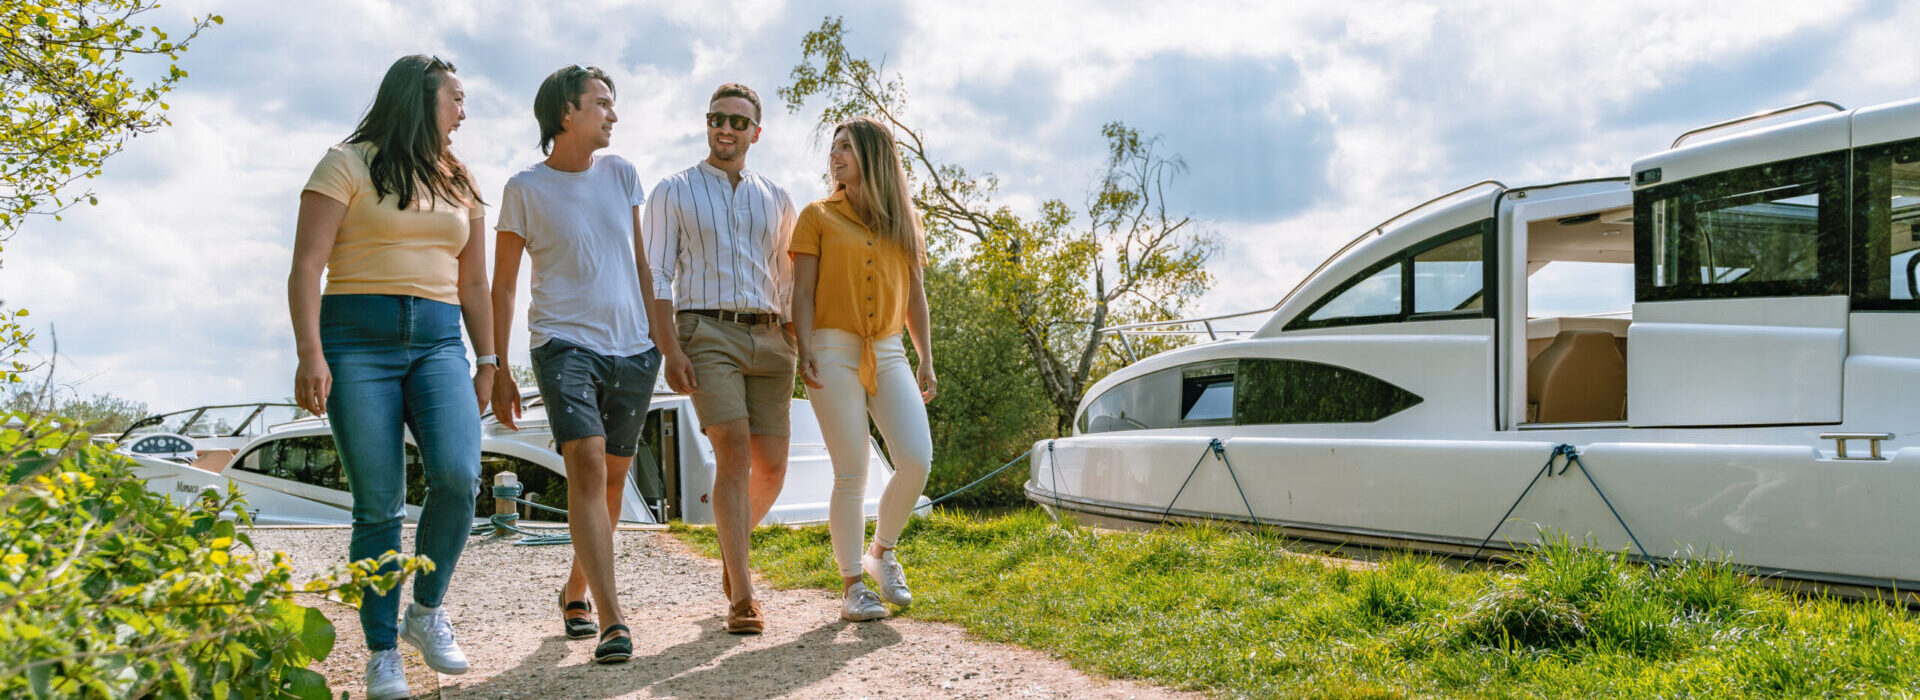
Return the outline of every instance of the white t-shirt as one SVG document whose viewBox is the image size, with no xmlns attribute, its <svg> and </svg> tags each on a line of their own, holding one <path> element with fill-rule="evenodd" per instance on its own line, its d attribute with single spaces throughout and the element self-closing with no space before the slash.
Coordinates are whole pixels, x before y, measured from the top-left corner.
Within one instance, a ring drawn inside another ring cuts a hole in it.
<svg viewBox="0 0 1920 700">
<path fill-rule="evenodd" d="M 529 312 L 530 347 L 539 347 L 556 337 L 603 355 L 630 356 L 653 348 L 634 256 L 634 207 L 641 205 L 645 196 L 635 167 L 617 155 L 596 156 L 587 170 L 576 173 L 558 171 L 541 162 L 528 167 L 507 180 L 495 229 L 514 233 L 523 238 L 532 261 L 531 304 Z"/>
</svg>

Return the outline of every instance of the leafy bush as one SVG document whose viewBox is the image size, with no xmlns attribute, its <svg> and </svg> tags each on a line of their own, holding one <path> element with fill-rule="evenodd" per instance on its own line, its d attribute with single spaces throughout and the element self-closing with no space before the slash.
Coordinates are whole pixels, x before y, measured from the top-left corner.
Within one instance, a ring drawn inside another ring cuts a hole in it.
<svg viewBox="0 0 1920 700">
<path fill-rule="evenodd" d="M 54 421 L 22 413 L 0 413 L 0 482 L 8 485 L 0 500 L 0 697 L 330 697 L 324 678 L 306 667 L 330 653 L 335 631 L 318 610 L 294 602 L 296 589 L 285 553 L 257 553 L 243 527 L 248 521 L 238 495 L 209 492 L 188 508 L 147 490 L 131 460 Z M 430 563 L 390 552 L 385 559 L 341 565 L 301 589 L 356 603 L 363 584 L 386 590 Z M 372 573 L 387 560 L 400 564 L 398 571 L 376 576 Z"/>
<path fill-rule="evenodd" d="M 935 262 L 926 268 L 926 282 L 940 391 L 937 399 L 927 406 L 934 448 L 934 461 L 925 492 L 930 497 L 940 497 L 986 475 L 1031 447 L 1035 441 L 1053 436 L 1053 413 L 1020 331 L 980 285 L 978 276 L 953 263 Z M 947 502 L 959 506 L 992 507 L 1022 504 L 1028 469 L 1021 463 Z"/>
</svg>

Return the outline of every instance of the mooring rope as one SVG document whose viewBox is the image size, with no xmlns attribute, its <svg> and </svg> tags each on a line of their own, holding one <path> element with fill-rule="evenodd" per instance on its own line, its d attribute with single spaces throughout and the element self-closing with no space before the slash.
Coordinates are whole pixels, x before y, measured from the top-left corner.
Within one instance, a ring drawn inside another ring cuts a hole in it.
<svg viewBox="0 0 1920 700">
<path fill-rule="evenodd" d="M 569 533 L 564 535 L 566 528 L 549 526 L 529 529 L 518 525 L 518 513 L 498 513 L 489 517 L 487 522 L 473 526 L 471 536 L 490 536 L 503 532 L 511 532 L 527 536 L 515 541 L 516 545 L 531 546 L 567 544 L 571 542 Z M 985 475 L 969 483 L 913 509 L 916 511 L 929 508 L 977 486 L 998 475 L 1032 455 L 1032 448 Z M 520 497 L 522 489 L 519 484 L 493 485 L 492 494 L 495 500 L 505 500 L 564 515 L 567 510 L 525 500 Z M 618 522 L 648 524 L 640 521 L 622 519 Z M 1049 439 L 1049 455 L 1052 446 Z"/>
<path fill-rule="evenodd" d="M 1199 467 L 1209 454 L 1214 455 L 1226 467 L 1247 512 L 1250 524 L 1258 525 L 1259 521 L 1253 510 L 1228 456 L 1223 442 L 1217 438 L 1211 438 L 1209 443 L 1202 451 L 1186 478 L 1163 512 L 1162 521 L 1167 519 L 1178 499 L 1196 474 Z"/>
<path fill-rule="evenodd" d="M 1656 571 L 1659 566 L 1631 529 L 1586 468 L 1577 451 L 1572 445 L 1563 443 L 1555 446 L 1543 466 L 1475 550 L 1470 558 L 1477 558 L 1540 479 L 1547 476 L 1564 475 L 1568 469 L 1577 467 L 1626 533 L 1635 547 Z M 1562 457 L 1566 458 L 1558 473 L 1553 472 L 1554 461 Z"/>
<path fill-rule="evenodd" d="M 549 526 L 529 528 L 518 525 L 519 513 L 497 513 L 489 517 L 487 522 L 473 526 L 469 536 L 490 536 L 504 532 L 511 532 L 527 536 L 513 543 L 518 546 L 531 546 L 569 544 L 571 540 L 566 526 Z M 568 514 L 567 510 L 521 499 L 522 488 L 520 484 L 493 485 L 492 492 L 494 499 L 508 501 L 564 515 Z M 652 524 L 642 521 L 618 518 L 617 523 Z"/>
<path fill-rule="evenodd" d="M 927 503 L 916 507 L 912 510 L 918 510 L 931 507 L 954 496 L 966 491 L 988 480 L 1030 456 L 1034 452 L 1031 448 L 1017 457 L 989 473 L 965 485 Z"/>
</svg>

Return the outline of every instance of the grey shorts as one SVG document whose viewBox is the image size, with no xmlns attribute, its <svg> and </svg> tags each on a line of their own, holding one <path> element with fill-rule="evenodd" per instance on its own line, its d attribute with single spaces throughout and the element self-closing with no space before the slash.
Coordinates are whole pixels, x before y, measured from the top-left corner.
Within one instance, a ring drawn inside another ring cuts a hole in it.
<svg viewBox="0 0 1920 700">
<path fill-rule="evenodd" d="M 555 337 L 531 352 L 533 364 L 551 432 L 557 446 L 585 437 L 605 437 L 607 455 L 631 458 L 637 453 L 641 428 L 646 418 L 662 357 L 657 348 L 636 355 L 623 357 L 603 355 Z"/>
</svg>

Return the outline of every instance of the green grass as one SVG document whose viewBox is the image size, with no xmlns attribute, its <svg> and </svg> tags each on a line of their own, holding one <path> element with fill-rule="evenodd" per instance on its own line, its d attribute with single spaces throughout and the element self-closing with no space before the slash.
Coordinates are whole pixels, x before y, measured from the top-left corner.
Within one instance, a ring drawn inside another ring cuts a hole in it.
<svg viewBox="0 0 1920 700">
<path fill-rule="evenodd" d="M 1753 585 L 1724 564 L 1690 564 L 1653 571 L 1562 539 L 1528 554 L 1515 566 L 1463 571 L 1419 555 L 1391 555 L 1377 566 L 1348 568 L 1291 553 L 1280 537 L 1199 526 L 1124 533 L 1058 524 L 1032 510 L 983 519 L 944 512 L 912 521 L 898 549 L 916 596 L 909 617 L 958 623 L 981 637 L 1053 652 L 1086 670 L 1223 696 L 1329 698 L 1471 697 L 1635 698 L 1814 697 L 1911 697 L 1920 689 L 1920 617 L 1889 604 L 1791 596 Z M 762 528 L 753 535 L 754 566 L 772 586 L 839 589 L 824 526 L 798 529 Z M 717 555 L 711 529 L 675 526 L 675 533 L 711 557 Z"/>
</svg>

